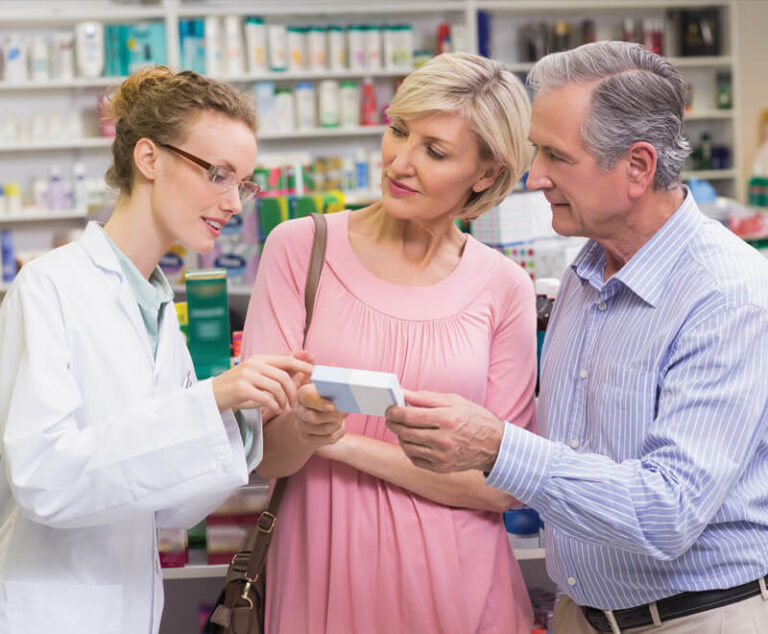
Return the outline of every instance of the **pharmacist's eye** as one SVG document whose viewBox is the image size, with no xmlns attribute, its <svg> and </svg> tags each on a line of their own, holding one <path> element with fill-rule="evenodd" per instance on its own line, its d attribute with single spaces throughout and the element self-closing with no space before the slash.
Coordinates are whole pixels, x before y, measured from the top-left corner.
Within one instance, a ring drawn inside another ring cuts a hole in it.
<svg viewBox="0 0 768 634">
<path fill-rule="evenodd" d="M 404 137 L 408 135 L 405 131 L 393 124 L 389 126 L 394 135 L 398 137 Z"/>
<path fill-rule="evenodd" d="M 223 168 L 215 167 L 210 172 L 210 179 L 213 184 L 224 186 L 229 186 L 236 180 L 233 173 Z"/>
</svg>

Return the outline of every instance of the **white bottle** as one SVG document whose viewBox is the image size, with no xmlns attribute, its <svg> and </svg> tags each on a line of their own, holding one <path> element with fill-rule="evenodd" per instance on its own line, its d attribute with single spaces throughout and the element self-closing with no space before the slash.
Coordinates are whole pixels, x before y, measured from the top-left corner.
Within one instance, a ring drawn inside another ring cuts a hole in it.
<svg viewBox="0 0 768 634">
<path fill-rule="evenodd" d="M 364 31 L 365 37 L 365 67 L 371 69 L 377 69 L 381 68 L 381 31 L 380 27 L 371 25 Z"/>
<path fill-rule="evenodd" d="M 360 125 L 360 112 L 361 108 L 360 99 L 360 89 L 358 83 L 353 80 L 343 80 L 339 89 L 340 101 L 340 125 L 343 127 L 356 127 Z"/>
<path fill-rule="evenodd" d="M 353 25 L 348 28 L 347 35 L 348 64 L 350 69 L 357 70 L 365 69 L 365 61 L 366 51 L 364 37 L 365 32 L 364 27 L 357 25 Z"/>
<path fill-rule="evenodd" d="M 209 16 L 205 18 L 204 25 L 205 62 L 206 74 L 213 77 L 221 76 L 222 71 L 221 39 L 219 18 L 215 16 Z"/>
<path fill-rule="evenodd" d="M 327 79 L 320 82 L 319 87 L 319 113 L 320 125 L 324 127 L 335 127 L 339 125 L 339 83 L 337 80 Z"/>
<path fill-rule="evenodd" d="M 327 50 L 328 32 L 326 28 L 321 26 L 314 26 L 309 29 L 308 38 L 309 65 L 312 70 L 324 70 L 328 69 Z"/>
<path fill-rule="evenodd" d="M 16 35 L 12 35 L 7 38 L 3 48 L 4 74 L 4 80 L 8 82 L 26 82 L 28 79 L 27 64 L 27 45 L 25 41 Z"/>
<path fill-rule="evenodd" d="M 299 26 L 289 26 L 286 31 L 287 33 L 288 59 L 288 69 L 294 71 L 299 71 L 307 68 L 307 29 Z"/>
<path fill-rule="evenodd" d="M 382 176 L 382 160 L 380 151 L 374 151 L 369 153 L 368 157 L 369 171 L 369 186 L 371 190 L 376 191 L 380 189 Z"/>
<path fill-rule="evenodd" d="M 311 129 L 316 127 L 315 104 L 315 93 L 314 88 L 311 82 L 298 82 L 295 86 L 294 93 L 295 103 L 296 123 L 298 129 Z"/>
<path fill-rule="evenodd" d="M 96 22 L 82 22 L 75 25 L 76 57 L 79 76 L 92 78 L 101 76 L 104 64 L 104 35 L 103 24 Z"/>
<path fill-rule="evenodd" d="M 391 25 L 385 25 L 383 34 L 384 62 L 384 67 L 389 70 L 396 69 L 398 61 L 397 50 L 399 35 L 399 26 Z"/>
<path fill-rule="evenodd" d="M 226 75 L 229 77 L 239 77 L 243 75 L 244 71 L 244 50 L 242 31 L 242 26 L 240 16 L 234 15 L 224 17 L 224 37 L 226 57 Z"/>
<path fill-rule="evenodd" d="M 73 207 L 76 211 L 85 215 L 88 207 L 88 192 L 86 176 L 86 167 L 82 162 L 76 162 L 73 168 L 74 175 L 73 196 Z"/>
<path fill-rule="evenodd" d="M 262 125 L 262 129 L 269 131 L 275 126 L 275 84 L 272 82 L 256 82 L 253 86 L 254 100 L 257 111 Z"/>
<path fill-rule="evenodd" d="M 329 64 L 331 70 L 344 70 L 347 66 L 347 60 L 346 37 L 343 27 L 336 25 L 329 25 L 328 30 Z"/>
<path fill-rule="evenodd" d="M 74 34 L 71 32 L 59 32 L 54 34 L 51 59 L 51 78 L 59 80 L 69 80 L 73 78 L 75 74 L 74 69 Z"/>
<path fill-rule="evenodd" d="M 284 71 L 287 67 L 287 31 L 285 25 L 279 24 L 270 24 L 268 27 L 269 53 L 269 66 L 271 71 Z"/>
<path fill-rule="evenodd" d="M 46 81 L 50 79 L 50 71 L 49 48 L 48 43 L 44 37 L 37 35 L 32 40 L 30 60 L 30 76 L 32 81 Z"/>
<path fill-rule="evenodd" d="M 48 197 L 51 210 L 60 210 L 65 208 L 65 193 L 59 169 L 56 164 L 52 164 L 50 168 L 49 184 L 48 189 Z"/>
<path fill-rule="evenodd" d="M 280 132 L 289 132 L 295 129 L 295 121 L 294 100 L 292 92 L 289 88 L 277 88 L 275 95 L 275 129 Z"/>
<path fill-rule="evenodd" d="M 245 30 L 247 66 L 249 72 L 254 73 L 265 71 L 267 68 L 267 30 L 263 19 L 255 17 L 247 17 L 245 25 Z"/>
</svg>

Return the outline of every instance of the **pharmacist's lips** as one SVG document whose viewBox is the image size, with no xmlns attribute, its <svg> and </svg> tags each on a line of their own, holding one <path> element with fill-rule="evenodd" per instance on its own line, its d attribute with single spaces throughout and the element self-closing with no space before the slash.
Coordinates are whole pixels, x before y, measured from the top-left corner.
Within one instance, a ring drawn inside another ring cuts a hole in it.
<svg viewBox="0 0 768 634">
<path fill-rule="evenodd" d="M 416 193 L 418 191 L 390 177 L 388 177 L 389 181 L 397 187 L 402 188 L 402 189 Z"/>
</svg>

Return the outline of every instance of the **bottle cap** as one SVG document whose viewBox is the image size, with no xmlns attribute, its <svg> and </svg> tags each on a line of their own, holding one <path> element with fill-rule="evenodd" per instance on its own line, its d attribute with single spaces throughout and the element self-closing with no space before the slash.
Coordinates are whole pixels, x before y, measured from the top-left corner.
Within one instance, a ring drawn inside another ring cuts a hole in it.
<svg viewBox="0 0 768 634">
<path fill-rule="evenodd" d="M 560 285 L 560 281 L 555 278 L 537 278 L 534 283 L 535 295 L 544 295 L 552 299 L 556 298 Z"/>
</svg>

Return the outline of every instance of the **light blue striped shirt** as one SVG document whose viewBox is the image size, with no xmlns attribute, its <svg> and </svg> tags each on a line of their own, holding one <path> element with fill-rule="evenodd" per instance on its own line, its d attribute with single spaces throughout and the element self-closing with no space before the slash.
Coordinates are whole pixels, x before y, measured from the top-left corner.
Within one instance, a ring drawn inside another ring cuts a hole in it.
<svg viewBox="0 0 768 634">
<path fill-rule="evenodd" d="M 566 273 L 552 314 L 543 351 L 539 419 L 542 438 L 507 423 L 497 463 L 486 481 L 537 509 L 544 520 L 547 569 L 551 578 L 579 604 L 605 609 L 627 608 L 682 592 L 731 587 L 768 573 L 768 261 L 718 223 L 703 216 L 689 194 L 674 215 L 611 279 L 604 281 L 605 254 L 601 246 L 589 240 Z"/>
</svg>

